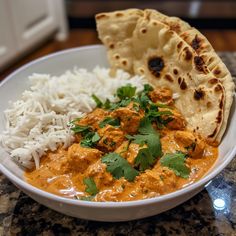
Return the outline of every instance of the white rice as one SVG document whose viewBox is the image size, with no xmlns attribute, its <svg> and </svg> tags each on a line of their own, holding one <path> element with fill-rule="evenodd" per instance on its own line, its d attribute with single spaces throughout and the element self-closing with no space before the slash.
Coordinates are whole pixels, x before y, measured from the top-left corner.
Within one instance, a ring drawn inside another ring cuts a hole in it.
<svg viewBox="0 0 236 236">
<path fill-rule="evenodd" d="M 40 163 L 40 159 L 48 150 L 55 151 L 60 144 L 65 148 L 69 146 L 73 141 L 73 135 L 68 126 L 68 122 L 93 110 L 97 105 L 91 97 L 92 93 L 104 102 L 107 98 L 114 102 L 117 98 L 113 96 L 118 88 L 129 83 L 136 87 L 138 92 L 142 90 L 145 82 L 143 78 L 138 76 L 131 77 L 128 73 L 119 70 L 115 78 L 110 78 L 108 69 L 96 67 L 91 73 L 84 69 L 76 69 L 69 71 L 58 77 L 45 74 L 34 74 L 29 77 L 31 85 L 30 90 L 24 91 L 21 98 L 15 102 L 10 104 L 10 108 L 5 110 L 6 124 L 6 129 L 0 137 L 1 144 L 10 154 L 15 160 L 25 167 L 31 168 L 35 165 L 37 169 Z"/>
</svg>

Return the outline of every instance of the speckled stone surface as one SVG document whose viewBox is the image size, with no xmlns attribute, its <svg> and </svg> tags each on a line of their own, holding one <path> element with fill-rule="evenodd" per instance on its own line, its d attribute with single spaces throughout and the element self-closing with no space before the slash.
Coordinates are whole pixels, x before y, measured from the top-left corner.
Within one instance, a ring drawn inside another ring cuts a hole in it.
<svg viewBox="0 0 236 236">
<path fill-rule="evenodd" d="M 21 192 L 4 177 L 0 173 L 0 236 L 17 235 L 50 235 L 81 235 L 85 236 L 94 235 L 103 235 L 107 236 L 114 235 L 128 235 L 132 236 L 151 235 L 179 235 L 190 236 L 194 235 L 203 236 L 207 235 L 218 236 L 236 236 L 236 157 L 217 177 L 216 177 L 207 185 L 205 189 L 190 200 L 179 206 L 162 214 L 140 220 L 119 223 L 97 222 L 78 219 L 61 214 L 39 204 Z M 226 63 L 234 77 L 236 77 L 236 53 L 220 53 L 220 55 Z"/>
</svg>

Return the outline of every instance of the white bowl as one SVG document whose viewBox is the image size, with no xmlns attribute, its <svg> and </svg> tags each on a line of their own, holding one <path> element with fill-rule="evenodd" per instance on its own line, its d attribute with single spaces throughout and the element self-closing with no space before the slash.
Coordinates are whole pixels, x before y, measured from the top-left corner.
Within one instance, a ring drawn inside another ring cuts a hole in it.
<svg viewBox="0 0 236 236">
<path fill-rule="evenodd" d="M 236 131 L 236 126 L 235 122 L 236 118 L 235 105 L 232 109 L 228 129 L 219 148 L 219 157 L 213 167 L 206 176 L 194 184 L 172 193 L 150 199 L 128 202 L 89 202 L 63 198 L 46 192 L 36 188 L 27 183 L 23 177 L 23 170 L 11 160 L 10 156 L 0 147 L 0 169 L 5 176 L 14 184 L 25 193 L 40 203 L 59 212 L 72 216 L 85 219 L 101 221 L 123 221 L 137 219 L 157 214 L 172 208 L 182 203 L 190 198 L 204 188 L 204 185 L 222 171 L 229 163 L 236 154 L 236 141 L 235 137 Z M 67 50 L 50 55 L 34 61 L 22 67 L 7 77 L 0 85 L 0 133 L 4 130 L 5 122 L 3 112 L 9 105 L 9 100 L 14 101 L 19 98 L 22 92 L 29 87 L 29 83 L 27 77 L 33 73 L 49 73 L 55 75 L 59 75 L 69 69 L 73 69 L 74 66 L 92 69 L 97 65 L 103 66 L 107 67 L 106 52 L 103 46 L 98 45 L 96 46 L 91 46 L 78 48 Z"/>
</svg>

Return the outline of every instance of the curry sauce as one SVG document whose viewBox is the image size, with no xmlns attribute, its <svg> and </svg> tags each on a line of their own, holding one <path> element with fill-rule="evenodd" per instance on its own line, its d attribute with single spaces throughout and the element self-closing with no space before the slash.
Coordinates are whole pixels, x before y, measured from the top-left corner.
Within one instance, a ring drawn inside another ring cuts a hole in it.
<svg viewBox="0 0 236 236">
<path fill-rule="evenodd" d="M 25 177 L 30 184 L 51 193 L 70 198 L 98 201 L 127 201 L 151 198 L 178 190 L 198 180 L 208 172 L 214 163 L 218 155 L 218 148 L 208 145 L 205 140 L 196 133 L 187 129 L 187 124 L 184 118 L 175 107 L 171 91 L 167 89 L 154 89 L 147 87 L 139 96 L 133 93 L 119 96 L 120 101 L 107 107 L 101 106 L 80 119 L 73 121 L 73 130 L 75 134 L 75 142 L 67 149 L 60 148 L 54 152 L 50 152 L 42 158 L 40 168 L 25 172 Z"/>
</svg>

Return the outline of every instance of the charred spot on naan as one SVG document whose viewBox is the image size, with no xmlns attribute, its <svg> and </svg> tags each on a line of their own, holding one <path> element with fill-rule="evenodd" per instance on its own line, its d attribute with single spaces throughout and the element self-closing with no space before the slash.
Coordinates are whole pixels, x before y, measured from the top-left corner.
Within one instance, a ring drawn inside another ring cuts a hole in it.
<svg viewBox="0 0 236 236">
<path fill-rule="evenodd" d="M 208 83 L 214 85 L 212 84 L 216 84 L 220 81 L 216 78 L 213 78 L 209 80 Z"/>
<path fill-rule="evenodd" d="M 216 77 L 217 76 L 221 74 L 221 71 L 218 65 L 213 71 L 213 73 Z"/>
<path fill-rule="evenodd" d="M 186 61 L 190 61 L 191 60 L 193 55 L 192 54 L 192 53 L 189 49 L 189 47 L 186 47 L 182 50 L 184 50 L 184 58 Z"/>
<path fill-rule="evenodd" d="M 178 78 L 178 83 L 180 87 L 181 90 L 183 90 L 187 89 L 187 85 L 185 79 L 181 77 Z"/>
<path fill-rule="evenodd" d="M 160 57 L 152 57 L 148 59 L 148 68 L 151 73 L 156 77 L 159 78 L 161 74 L 161 72 L 164 68 L 165 67 L 164 60 Z"/>
<path fill-rule="evenodd" d="M 103 13 L 99 14 L 95 16 L 96 18 L 96 20 L 105 19 L 105 18 L 109 18 L 110 17 L 106 14 Z"/>
<path fill-rule="evenodd" d="M 195 56 L 194 59 L 195 68 L 199 71 L 205 74 L 207 74 L 208 71 L 203 59 L 201 56 Z"/>
<path fill-rule="evenodd" d="M 177 45 L 177 49 L 180 50 L 182 48 L 183 44 L 183 42 L 181 40 Z"/>
<path fill-rule="evenodd" d="M 174 81 L 171 75 L 170 74 L 166 74 L 164 77 L 164 79 L 165 79 L 170 82 L 173 82 Z"/>
<path fill-rule="evenodd" d="M 172 30 L 176 32 L 180 32 L 181 31 L 181 27 L 180 27 L 179 23 L 174 22 L 170 22 L 169 26 L 171 30 Z"/>
<path fill-rule="evenodd" d="M 176 76 L 178 74 L 178 70 L 175 68 L 173 71 L 173 72 Z"/>
<path fill-rule="evenodd" d="M 215 92 L 222 92 L 223 90 L 222 86 L 219 82 L 215 87 L 215 89 L 214 87 Z"/>
<path fill-rule="evenodd" d="M 201 43 L 202 41 L 197 34 L 196 34 L 194 39 L 192 40 L 191 45 L 193 49 L 197 51 L 201 46 Z"/>
<path fill-rule="evenodd" d="M 225 97 L 224 88 L 221 83 L 218 83 L 214 88 L 215 92 L 221 92 L 222 95 L 221 96 L 218 104 L 219 108 L 218 115 L 217 113 L 216 121 L 215 121 L 217 125 L 212 134 L 208 135 L 209 141 L 211 145 L 218 145 L 218 141 L 213 139 L 218 135 L 220 127 L 220 124 L 222 124 L 224 114 L 223 111 L 224 107 L 224 103 Z"/>
<path fill-rule="evenodd" d="M 118 12 L 114 15 L 117 17 L 121 17 L 125 15 L 124 14 L 120 12 Z"/>
<path fill-rule="evenodd" d="M 114 49 L 115 46 L 112 42 L 109 46 L 110 49 Z"/>
<path fill-rule="evenodd" d="M 201 88 L 197 89 L 194 91 L 194 99 L 197 100 L 203 99 L 205 95 L 205 91 Z"/>
<path fill-rule="evenodd" d="M 141 31 L 141 33 L 145 34 L 147 31 L 147 29 L 146 28 L 142 28 Z"/>
</svg>

